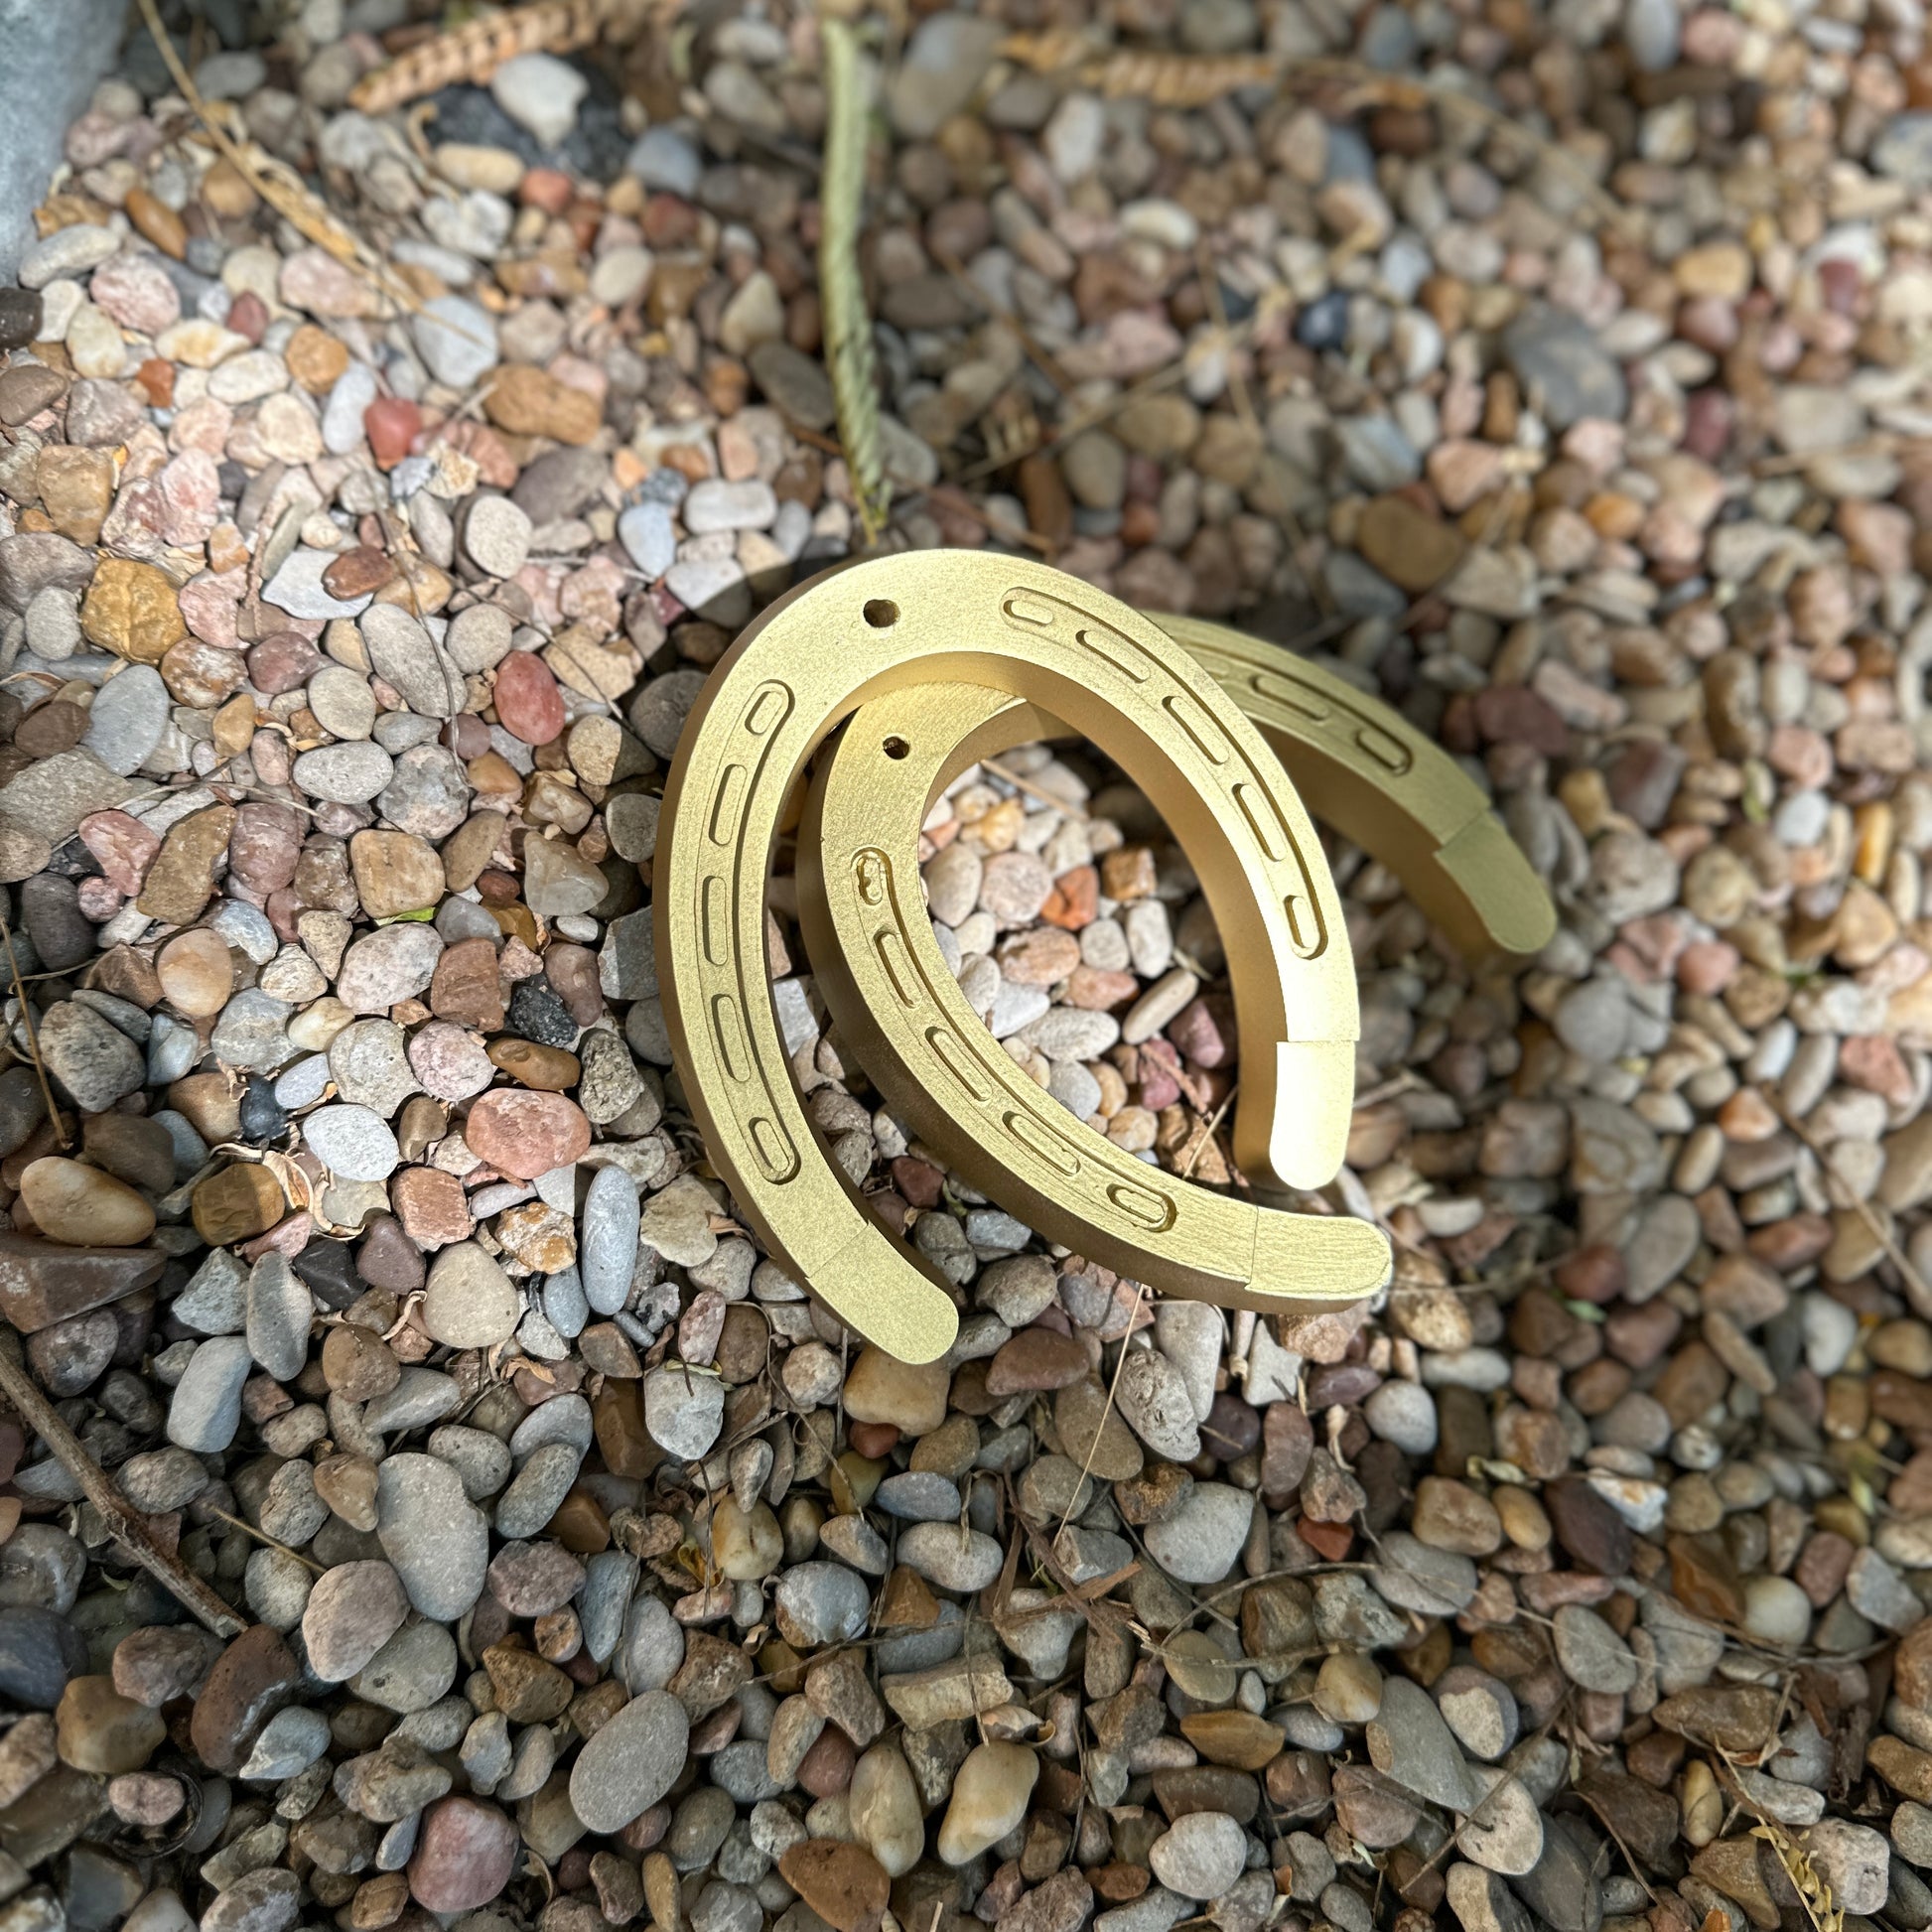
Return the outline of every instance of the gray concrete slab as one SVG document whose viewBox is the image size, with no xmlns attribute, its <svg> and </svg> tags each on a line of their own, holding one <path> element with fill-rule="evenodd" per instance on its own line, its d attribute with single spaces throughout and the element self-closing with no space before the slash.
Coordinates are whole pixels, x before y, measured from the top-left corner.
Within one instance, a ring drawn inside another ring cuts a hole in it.
<svg viewBox="0 0 1932 1932">
<path fill-rule="evenodd" d="M 31 215 L 61 158 L 65 128 L 82 110 L 99 78 L 110 69 L 121 41 L 126 0 L 0 0 L 0 281 L 12 281 L 20 255 L 33 239 Z"/>
</svg>

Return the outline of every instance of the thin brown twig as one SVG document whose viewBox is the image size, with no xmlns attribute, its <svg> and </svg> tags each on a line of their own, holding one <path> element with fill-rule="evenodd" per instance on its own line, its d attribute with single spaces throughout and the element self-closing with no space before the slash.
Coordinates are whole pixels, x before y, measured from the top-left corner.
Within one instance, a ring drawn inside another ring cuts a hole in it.
<svg viewBox="0 0 1932 1932">
<path fill-rule="evenodd" d="M 1557 172 L 1568 176 L 1602 225 L 1627 230 L 1633 213 L 1597 182 L 1578 154 L 1500 109 L 1465 92 L 1459 92 L 1430 76 L 1398 76 L 1379 72 L 1360 61 L 1341 56 L 1297 61 L 1292 76 L 1284 77 L 1283 86 L 1333 79 L 1349 83 L 1394 106 L 1426 103 L 1439 111 L 1465 116 L 1499 139 L 1524 145 Z"/>
<path fill-rule="evenodd" d="M 1033 783 L 1024 776 L 1003 763 L 991 758 L 982 758 L 979 762 L 982 768 L 1014 786 L 1022 793 L 1061 811 L 1068 816 L 1084 822 L 1092 815 L 1083 807 L 1056 795 Z"/>
<path fill-rule="evenodd" d="M 1089 1477 L 1105 1422 L 1114 1410 L 1119 1382 L 1146 1291 L 1145 1283 L 1136 1282 L 1134 1302 L 1120 1345 L 1120 1351 L 1109 1387 L 1101 1420 L 1095 1429 L 1081 1472 L 1082 1483 Z M 1055 1540 L 1070 1519 L 1074 1500 L 1078 1497 L 1080 1484 L 1076 1484 L 1067 1508 L 1054 1532 Z"/>
<path fill-rule="evenodd" d="M 21 978 L 10 925 L 4 917 L 0 917 L 0 938 L 3 938 L 30 1051 L 51 1121 L 61 1148 L 65 1152 L 72 1146 L 55 1098 L 40 1047 L 31 1003 L 21 988 Z"/>
<path fill-rule="evenodd" d="M 9 981 L 16 987 L 54 979 L 67 980 L 72 978 L 75 968 L 70 967 L 62 969 L 50 969 L 31 974 L 9 974 Z"/>
<path fill-rule="evenodd" d="M 1134 1563 L 1125 1570 L 1082 1586 L 1075 1583 L 1055 1552 L 1059 1529 L 1048 1536 L 1043 1526 L 1029 1518 L 1014 1500 L 1013 1517 L 1020 1524 L 1038 1563 L 1061 1593 L 1063 1605 L 1079 1611 L 1089 1625 L 1119 1629 L 1118 1620 L 1127 1615 L 1125 1605 L 1106 1602 L 1102 1593 L 1137 1573 L 1140 1566 Z"/>
<path fill-rule="evenodd" d="M 1882 431 L 1865 438 L 1824 449 L 1798 453 L 1779 453 L 1755 459 L 1748 467 L 1754 476 L 1773 477 L 1801 473 L 1819 464 L 1896 454 L 1901 440 L 1896 434 Z"/>
<path fill-rule="evenodd" d="M 1761 1092 L 1780 1117 L 1814 1155 L 1830 1180 L 1837 1182 L 1847 1201 L 1900 1273 L 1921 1312 L 1932 1311 L 1932 1290 L 1879 1214 L 1839 1170 L 1831 1154 L 1785 1104 L 1782 1097 L 1768 1080 L 1757 1083 Z"/>
<path fill-rule="evenodd" d="M 1592 1807 L 1592 1812 L 1624 1859 L 1632 1875 L 1646 1892 L 1654 1905 L 1661 1902 L 1656 1891 L 1649 1881 L 1630 1849 L 1619 1834 L 1610 1819 Z"/>
<path fill-rule="evenodd" d="M 1031 359 L 1061 395 L 1069 393 L 1074 384 L 1048 348 L 1034 336 L 1020 316 L 996 311 L 979 284 L 973 281 L 955 253 L 942 246 L 928 243 L 929 252 L 983 314 L 1011 328 Z"/>
<path fill-rule="evenodd" d="M 137 0 L 143 19 L 176 87 L 216 149 L 271 208 L 291 222 L 304 237 L 407 310 L 420 314 L 423 306 L 415 293 L 381 267 L 364 258 L 366 250 L 283 163 L 267 165 L 235 141 L 212 115 L 165 29 L 156 0 Z M 455 323 L 443 323 L 451 332 L 473 340 L 472 332 Z"/>
<path fill-rule="evenodd" d="M 1354 1096 L 1353 1107 L 1357 1110 L 1395 1098 L 1404 1093 L 1417 1090 L 1428 1090 L 1429 1084 L 1412 1069 L 1405 1069 L 1378 1084 L 1359 1092 Z"/>
<path fill-rule="evenodd" d="M 71 1429 L 63 1420 L 20 1363 L 0 1349 L 0 1390 L 62 1464 L 72 1475 L 121 1547 L 216 1636 L 231 1640 L 247 1628 L 243 1620 L 210 1587 L 153 1541 L 144 1519 L 116 1489 Z"/>
<path fill-rule="evenodd" d="M 1079 33 L 1050 29 L 1041 34 L 1009 36 L 1000 52 L 1036 71 L 1067 76 L 1112 98 L 1139 96 L 1173 107 L 1201 107 L 1225 94 L 1247 87 L 1270 88 L 1280 95 L 1336 82 L 1354 88 L 1362 104 L 1421 107 L 1471 118 L 1494 137 L 1526 146 L 1554 170 L 1568 176 L 1604 226 L 1627 227 L 1633 215 L 1594 179 L 1579 155 L 1498 107 L 1449 86 L 1433 75 L 1393 75 L 1348 57 L 1296 58 L 1292 64 L 1268 55 L 1198 56 L 1148 55 L 1133 49 L 1104 54 Z"/>
<path fill-rule="evenodd" d="M 1038 554 L 1050 557 L 1056 547 L 1041 533 L 1012 523 L 995 516 L 962 494 L 946 496 L 946 508 L 961 512 L 997 537 L 1033 550 Z"/>
<path fill-rule="evenodd" d="M 1213 1113 L 1204 1123 L 1204 1130 L 1195 1141 L 1177 1176 L 1182 1179 L 1190 1178 L 1199 1159 L 1212 1140 L 1239 1092 L 1239 1079 L 1232 1083 Z"/>
<path fill-rule="evenodd" d="M 283 1555 L 289 1557 L 320 1575 L 326 1574 L 326 1567 L 236 1516 L 213 1505 L 204 1503 L 203 1507 L 207 1513 L 220 1520 Z"/>
</svg>

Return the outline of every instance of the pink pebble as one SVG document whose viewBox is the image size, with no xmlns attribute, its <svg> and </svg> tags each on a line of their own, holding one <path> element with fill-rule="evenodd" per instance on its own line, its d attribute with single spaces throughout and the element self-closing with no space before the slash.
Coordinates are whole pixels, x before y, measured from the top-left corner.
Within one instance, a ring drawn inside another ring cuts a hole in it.
<svg viewBox="0 0 1932 1932">
<path fill-rule="evenodd" d="M 556 679 L 546 665 L 531 651 L 512 651 L 497 667 L 493 697 L 498 718 L 503 727 L 522 742 L 534 746 L 546 745 L 563 733 L 566 712 Z"/>
</svg>

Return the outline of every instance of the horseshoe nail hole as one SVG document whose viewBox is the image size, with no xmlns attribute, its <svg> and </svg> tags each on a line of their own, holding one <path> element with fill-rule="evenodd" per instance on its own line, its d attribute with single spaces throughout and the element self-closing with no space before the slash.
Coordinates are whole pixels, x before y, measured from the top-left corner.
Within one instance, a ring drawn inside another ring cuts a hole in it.
<svg viewBox="0 0 1932 1932">
<path fill-rule="evenodd" d="M 869 626 L 882 629 L 891 627 L 897 623 L 899 616 L 898 607 L 892 600 L 876 599 L 867 602 L 863 607 L 862 616 Z"/>
<path fill-rule="evenodd" d="M 883 741 L 882 750 L 887 758 L 896 760 L 902 760 L 908 756 L 911 748 L 902 737 L 893 736 Z"/>
</svg>

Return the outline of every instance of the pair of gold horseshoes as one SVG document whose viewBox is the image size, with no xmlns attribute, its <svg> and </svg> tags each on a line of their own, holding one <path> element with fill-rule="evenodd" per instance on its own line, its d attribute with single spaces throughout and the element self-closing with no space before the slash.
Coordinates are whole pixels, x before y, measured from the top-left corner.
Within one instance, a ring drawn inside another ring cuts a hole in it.
<svg viewBox="0 0 1932 1932">
<path fill-rule="evenodd" d="M 1029 739 L 1077 731 L 1097 742 L 1160 805 L 1195 867 L 1222 934 L 1244 1052 L 1232 1141 L 1237 1162 L 1259 1178 L 1311 1189 L 1338 1171 L 1350 1115 L 1358 1002 L 1339 900 L 1311 823 L 1268 741 L 1292 746 L 1317 780 L 1341 769 L 1339 818 L 1406 880 L 1427 847 L 1427 889 L 1459 931 L 1514 950 L 1533 948 L 1546 899 L 1473 786 L 1430 742 L 1338 681 L 1215 626 L 1194 626 L 1268 721 L 1266 738 L 1170 632 L 1083 584 L 1043 566 L 978 552 L 880 559 L 836 572 L 781 597 L 737 640 L 689 718 L 666 793 L 657 877 L 659 980 L 682 1085 L 716 1166 L 771 1250 L 846 1322 L 905 1361 L 934 1360 L 956 1334 L 957 1313 L 936 1269 L 875 1221 L 810 1125 L 789 1072 L 763 964 L 764 886 L 776 833 L 814 753 L 843 721 L 859 714 L 813 787 L 800 840 L 800 912 L 828 1006 L 889 1099 L 977 1186 L 1024 1205 L 1041 1231 L 1163 1289 L 1237 1307 L 1316 1309 L 1347 1305 L 1387 1282 L 1390 1251 L 1378 1229 L 1344 1217 L 1289 1214 L 1210 1193 L 1135 1160 L 1061 1111 L 988 1036 L 941 961 L 918 896 L 915 834 L 934 790 L 967 764 Z"/>
</svg>

